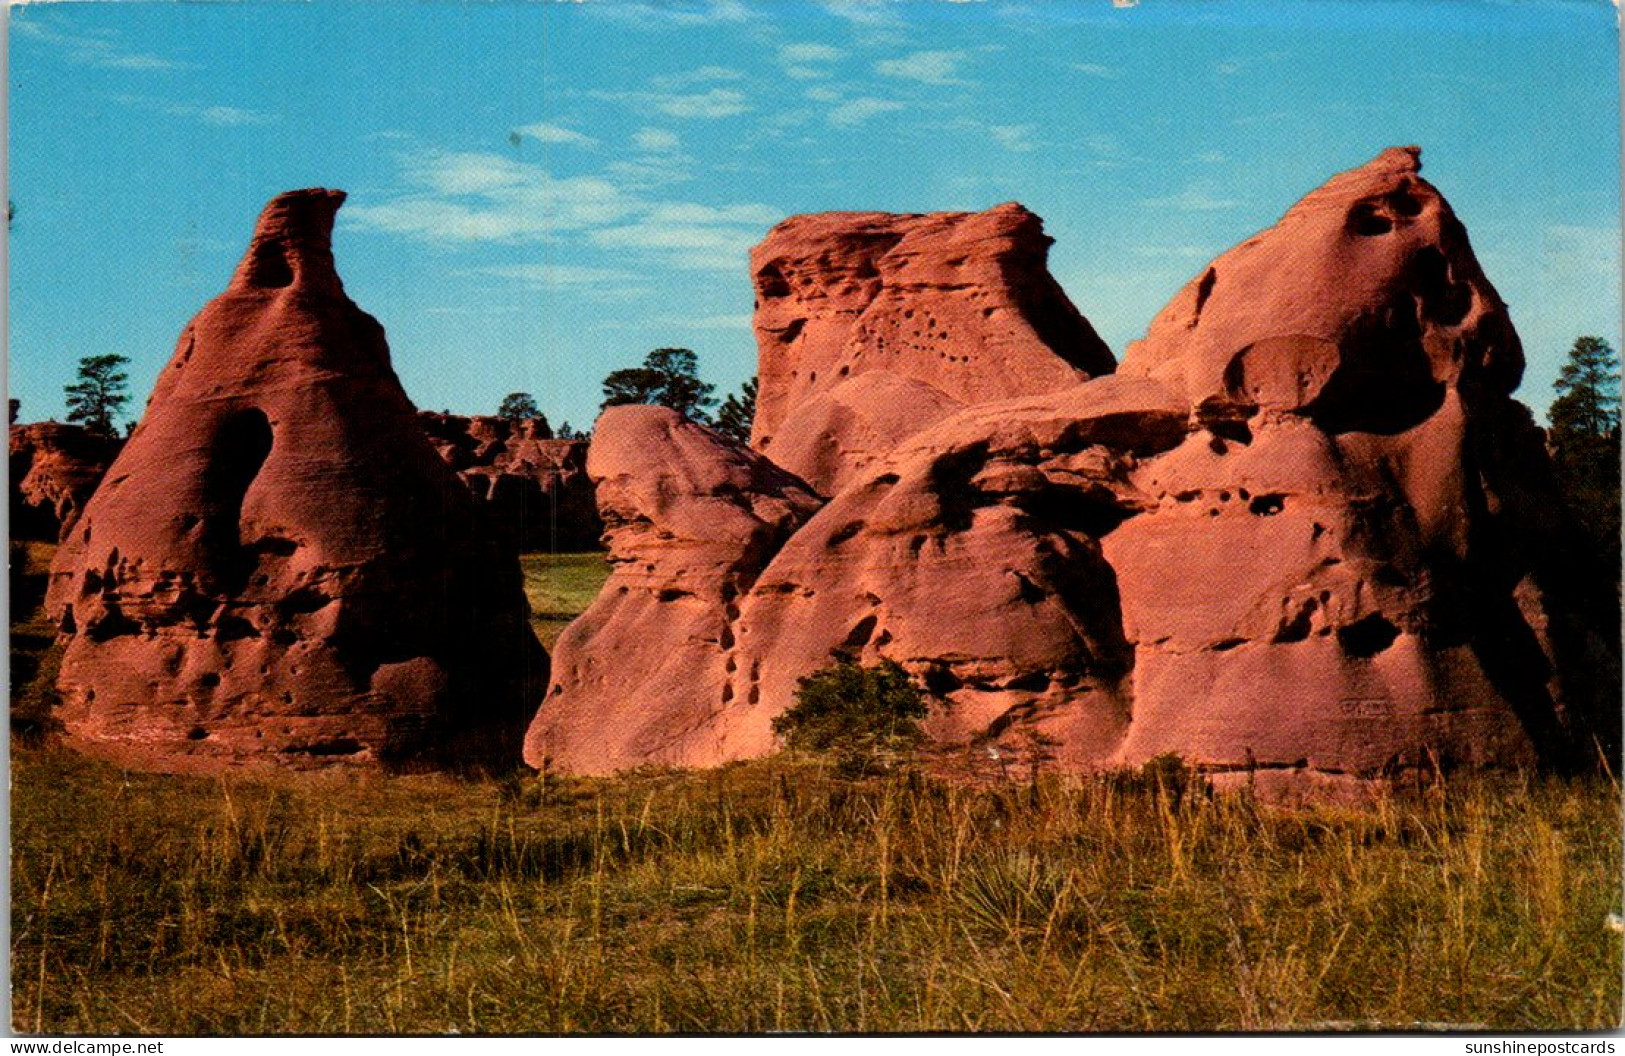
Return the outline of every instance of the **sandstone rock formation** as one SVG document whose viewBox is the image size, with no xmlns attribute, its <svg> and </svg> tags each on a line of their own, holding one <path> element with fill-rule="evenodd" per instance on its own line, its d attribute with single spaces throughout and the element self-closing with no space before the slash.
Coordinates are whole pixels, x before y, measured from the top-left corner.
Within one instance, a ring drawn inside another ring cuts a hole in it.
<svg viewBox="0 0 1625 1056">
<path fill-rule="evenodd" d="M 901 439 L 966 405 L 1064 389 L 1114 369 L 1113 356 L 1045 269 L 1049 240 L 1038 217 L 1012 202 L 981 213 L 913 214 L 833 213 L 792 217 L 776 226 L 750 256 L 757 301 L 755 326 L 759 347 L 759 385 L 751 445 L 830 495 Z"/>
<path fill-rule="evenodd" d="M 1419 177 L 1419 151 L 1402 147 L 1335 178 L 1293 207 L 1276 226 L 1222 255 L 1180 293 L 1125 356 L 1121 373 L 1158 378 L 1183 389 L 1202 428 L 1177 450 L 1140 468 L 1132 479 L 1158 506 L 1117 529 L 1103 544 L 1121 593 L 1126 636 L 1135 644 L 1134 718 L 1119 758 L 1130 763 L 1170 751 L 1212 766 L 1298 767 L 1359 775 L 1409 765 L 1566 763 L 1596 753 L 1593 741 L 1616 742 L 1618 726 L 1605 718 L 1592 665 L 1541 629 L 1552 618 L 1568 624 L 1585 608 L 1572 573 L 1556 566 L 1559 500 L 1530 414 L 1510 398 L 1523 370 L 1521 347 L 1506 309 L 1472 254 L 1465 231 L 1437 191 Z"/>
<path fill-rule="evenodd" d="M 784 540 L 810 516 L 820 501 L 804 484 L 763 457 L 663 407 L 636 405 L 606 409 L 595 427 L 587 464 L 606 526 L 613 571 L 594 604 L 565 630 L 555 647 L 553 682 L 525 740 L 524 755 L 529 765 L 585 772 L 604 772 L 645 763 L 708 765 L 727 758 L 713 720 L 723 704 L 736 603 Z"/>
<path fill-rule="evenodd" d="M 1188 410 L 1183 401 L 1155 381 L 1108 377 L 1056 393 L 976 406 L 908 439 L 841 492 L 784 546 L 740 605 L 729 700 L 741 702 L 724 715 L 732 757 L 772 751 L 771 719 L 792 703 L 797 679 L 828 664 L 837 650 L 867 661 L 890 658 L 915 673 L 940 706 L 926 724 L 938 742 L 961 744 L 1027 728 L 1057 741 L 1064 762 L 1083 766 L 1108 756 L 1122 739 L 1132 713 L 1126 680 L 1133 666 L 1133 650 L 1124 637 L 1113 573 L 1098 541 L 1151 502 L 1130 481 L 1138 460 L 1174 446 L 1184 437 Z"/>
<path fill-rule="evenodd" d="M 9 441 L 10 494 L 10 532 L 12 537 L 56 541 L 71 528 L 124 443 L 121 438 L 101 436 L 77 425 L 47 422 L 11 425 Z"/>
<path fill-rule="evenodd" d="M 752 464 L 750 485 L 690 484 L 692 464 L 739 463 L 697 426 L 618 427 L 614 499 L 600 492 L 620 577 L 569 634 L 571 677 L 557 679 L 539 723 L 590 749 L 555 753 L 562 767 L 601 771 L 648 761 L 708 764 L 772 751 L 771 719 L 791 704 L 796 681 L 843 653 L 902 662 L 940 705 L 926 725 L 940 744 L 1000 749 L 1038 743 L 1069 767 L 1131 766 L 1169 752 L 1210 770 L 1336 781 L 1438 766 L 1573 766 L 1618 753 L 1618 597 L 1575 563 L 1538 428 L 1512 396 L 1523 367 L 1517 334 L 1447 203 L 1419 174 L 1419 152 L 1405 147 L 1332 179 L 1265 231 L 1216 259 L 1157 318 L 1114 377 L 1067 382 L 1031 356 L 1038 394 L 1001 399 L 947 385 L 976 375 L 856 369 L 872 351 L 890 366 L 948 361 L 985 339 L 980 311 L 940 312 L 905 352 L 870 341 L 865 325 L 898 273 L 913 223 L 874 214 L 786 222 L 754 255 L 762 352 L 757 447 L 788 452 L 836 494 L 816 515 L 808 502 L 768 520 L 740 512 L 760 494 L 790 495 Z M 979 217 L 916 221 L 945 243 L 944 229 L 1017 213 L 1007 207 Z M 728 512 L 675 526 L 698 492 Z M 650 655 L 644 643 L 666 626 L 669 645 Z M 827 448 L 800 427 L 837 434 Z"/>
<path fill-rule="evenodd" d="M 490 523 L 523 550 L 556 552 L 598 549 L 603 528 L 586 468 L 587 441 L 554 439 L 540 420 L 513 421 L 495 416 L 462 416 L 420 411 L 417 417 L 434 447 L 485 507 Z"/>
<path fill-rule="evenodd" d="M 348 299 L 334 268 L 329 237 L 342 192 L 305 189 L 278 196 L 266 207 L 231 285 L 188 324 L 139 425 L 57 554 L 46 605 L 68 639 L 60 675 L 61 718 L 71 744 L 143 767 L 178 770 L 273 764 L 300 767 L 346 763 L 396 767 L 512 760 L 547 660 L 529 629 L 516 560 L 492 540 L 471 497 L 429 445 L 390 365 L 383 329 Z"/>
</svg>

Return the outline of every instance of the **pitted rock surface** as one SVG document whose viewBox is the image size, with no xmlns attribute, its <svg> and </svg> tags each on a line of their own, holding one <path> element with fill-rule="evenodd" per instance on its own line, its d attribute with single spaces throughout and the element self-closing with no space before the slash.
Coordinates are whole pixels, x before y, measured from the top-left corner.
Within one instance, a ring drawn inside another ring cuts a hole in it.
<svg viewBox="0 0 1625 1056">
<path fill-rule="evenodd" d="M 809 518 L 822 502 L 804 483 L 756 453 L 663 407 L 637 405 L 608 408 L 596 424 L 587 462 L 606 530 L 613 572 L 592 606 L 566 629 L 555 646 L 553 684 L 525 739 L 525 760 L 531 765 L 594 774 L 642 764 L 711 765 L 737 757 L 716 724 L 727 703 L 721 694 L 733 645 L 730 628 L 740 599 L 785 539 Z"/>
<path fill-rule="evenodd" d="M 751 253 L 760 384 L 751 445 L 826 494 L 833 494 L 897 440 L 967 405 L 1060 390 L 1114 369 L 1111 353 L 1045 268 L 1050 240 L 1037 216 L 1012 202 L 980 213 L 897 214 L 833 213 L 797 216 L 778 224 Z"/>
</svg>

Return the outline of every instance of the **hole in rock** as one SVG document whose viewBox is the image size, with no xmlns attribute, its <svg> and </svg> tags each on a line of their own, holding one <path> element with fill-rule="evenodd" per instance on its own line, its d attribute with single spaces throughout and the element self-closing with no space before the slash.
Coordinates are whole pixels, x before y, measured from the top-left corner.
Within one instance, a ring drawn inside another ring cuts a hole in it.
<svg viewBox="0 0 1625 1056">
<path fill-rule="evenodd" d="M 787 296 L 792 292 L 788 282 L 783 273 L 776 265 L 768 265 L 757 272 L 756 283 L 758 292 L 765 297 L 777 298 Z"/>
<path fill-rule="evenodd" d="M 254 553 L 244 551 L 241 538 L 242 508 L 249 488 L 259 473 L 272 447 L 272 429 L 264 412 L 250 408 L 233 413 L 222 421 L 211 445 L 203 482 L 205 513 L 203 535 L 205 552 L 209 555 L 214 574 L 228 593 L 236 593 L 247 581 L 255 563 Z"/>
<path fill-rule="evenodd" d="M 1249 512 L 1258 516 L 1273 516 L 1280 513 L 1284 508 L 1284 496 L 1280 494 L 1266 494 L 1254 497 L 1249 503 Z"/>
<path fill-rule="evenodd" d="M 199 684 L 204 687 L 209 688 L 217 687 L 220 683 L 221 679 L 219 674 L 212 672 L 207 672 L 199 677 Z"/>
<path fill-rule="evenodd" d="M 1406 216 L 1415 216 L 1420 214 L 1423 207 L 1421 201 L 1411 194 L 1408 189 L 1402 188 L 1393 193 L 1388 200 L 1391 206 L 1398 214 Z"/>
<path fill-rule="evenodd" d="M 963 687 L 963 682 L 945 664 L 935 663 L 926 669 L 923 675 L 923 682 L 928 692 L 938 696 L 944 696 Z"/>
<path fill-rule="evenodd" d="M 256 247 L 250 266 L 248 279 L 251 284 L 264 288 L 283 288 L 291 285 L 294 277 L 284 246 L 279 242 L 265 242 Z"/>
<path fill-rule="evenodd" d="M 1458 326 L 1471 310 L 1472 292 L 1467 284 L 1453 282 L 1449 262 L 1438 248 L 1429 245 L 1416 252 L 1409 263 L 1410 275 L 1416 286 L 1424 319 L 1446 326 Z"/>
<path fill-rule="evenodd" d="M 859 650 L 871 640 L 877 623 L 877 618 L 873 615 L 869 615 L 860 620 L 848 633 L 842 643 L 842 649 L 855 652 Z"/>
<path fill-rule="evenodd" d="M 1360 236 L 1379 236 L 1393 231 L 1393 221 L 1383 213 L 1379 207 L 1372 203 L 1362 203 L 1355 206 L 1349 216 L 1349 228 Z"/>
<path fill-rule="evenodd" d="M 209 735 L 208 730 L 200 726 L 195 726 L 189 730 L 186 736 L 188 740 L 196 741 L 206 739 Z"/>
<path fill-rule="evenodd" d="M 860 520 L 854 520 L 840 528 L 830 537 L 829 545 L 834 546 L 848 541 L 860 532 L 864 527 L 864 522 Z"/>
<path fill-rule="evenodd" d="M 1369 659 L 1386 650 L 1398 637 L 1399 629 L 1389 620 L 1377 613 L 1372 613 L 1349 625 L 1339 628 L 1336 633 L 1340 647 L 1347 656 L 1360 659 Z"/>
</svg>

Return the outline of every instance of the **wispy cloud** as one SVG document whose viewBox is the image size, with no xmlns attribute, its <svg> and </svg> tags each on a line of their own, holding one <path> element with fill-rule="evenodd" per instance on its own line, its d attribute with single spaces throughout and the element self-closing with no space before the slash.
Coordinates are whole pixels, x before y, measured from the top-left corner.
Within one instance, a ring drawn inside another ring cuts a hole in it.
<svg viewBox="0 0 1625 1056">
<path fill-rule="evenodd" d="M 882 75 L 934 85 L 951 85 L 967 83 L 955 76 L 959 68 L 968 57 L 965 52 L 948 50 L 927 50 L 914 52 L 902 57 L 878 61 L 875 68 Z"/>
<path fill-rule="evenodd" d="M 616 0 L 616 2 L 579 4 L 585 12 L 630 26 L 657 31 L 671 26 L 698 27 L 747 22 L 757 18 L 757 12 L 741 0 Z"/>
<path fill-rule="evenodd" d="M 1013 152 L 1022 153 L 1034 151 L 1037 145 L 1032 138 L 1036 130 L 1035 126 L 1028 124 L 1017 124 L 1015 125 L 998 125 L 988 126 L 988 133 L 1005 149 Z"/>
<path fill-rule="evenodd" d="M 656 88 L 664 90 L 691 87 L 697 85 L 740 80 L 745 76 L 743 72 L 735 69 L 714 65 L 708 65 L 693 70 L 675 74 L 661 75 L 651 78 L 649 83 Z"/>
<path fill-rule="evenodd" d="M 473 270 L 472 274 L 509 279 L 537 289 L 614 286 L 619 287 L 638 278 L 636 274 L 627 270 L 614 268 L 553 263 L 537 263 L 486 267 Z"/>
<path fill-rule="evenodd" d="M 838 127 L 852 127 L 879 115 L 904 109 L 904 104 L 895 101 L 868 97 L 859 97 L 837 105 L 827 115 L 830 123 Z"/>
<path fill-rule="evenodd" d="M 197 120 L 206 124 L 223 127 L 234 127 L 264 125 L 277 121 L 277 115 L 267 112 L 222 105 L 173 104 L 165 107 L 165 112 L 174 116 Z"/>
<path fill-rule="evenodd" d="M 597 144 L 596 139 L 569 128 L 549 123 L 535 123 L 519 127 L 513 130 L 513 135 L 522 138 L 528 138 L 544 144 L 570 144 L 582 146 L 592 146 Z"/>
<path fill-rule="evenodd" d="M 1114 79 L 1119 75 L 1115 69 L 1101 64 L 1091 63 L 1075 63 L 1070 65 L 1071 69 L 1081 72 L 1093 77 L 1104 79 Z"/>
<path fill-rule="evenodd" d="M 684 119 L 715 119 L 735 116 L 751 109 L 747 96 L 738 89 L 717 87 L 703 92 L 672 92 L 594 91 L 586 93 L 593 98 L 629 104 L 636 108 Z"/>
<path fill-rule="evenodd" d="M 645 152 L 667 152 L 675 150 L 680 146 L 681 140 L 676 134 L 668 130 L 646 127 L 635 131 L 631 138 L 635 147 Z"/>
<path fill-rule="evenodd" d="M 890 25 L 896 21 L 896 14 L 889 0 L 822 0 L 821 5 L 828 13 L 860 26 L 875 26 Z"/>
<path fill-rule="evenodd" d="M 829 64 L 839 61 L 843 53 L 833 46 L 815 43 L 800 43 L 782 46 L 779 50 L 778 57 L 784 73 L 794 79 L 809 80 L 828 77 L 832 72 Z"/>
<path fill-rule="evenodd" d="M 670 116 L 682 118 L 714 119 L 737 115 L 749 109 L 746 97 L 742 92 L 732 89 L 715 88 L 706 93 L 657 97 L 652 101 L 655 109 Z"/>
<path fill-rule="evenodd" d="M 491 153 L 431 151 L 403 160 L 401 192 L 376 204 L 355 203 L 347 211 L 352 226 L 453 248 L 482 244 L 551 244 L 645 256 L 669 268 L 730 270 L 741 267 L 749 248 L 780 215 L 779 211 L 757 203 L 713 205 L 669 200 L 595 176 L 557 177 L 538 165 Z M 558 284 L 604 277 L 595 271 L 550 271 L 544 270 L 508 270 L 501 277 Z"/>
<path fill-rule="evenodd" d="M 41 22 L 18 17 L 14 8 L 10 24 L 11 32 L 57 46 L 71 63 L 105 69 L 133 71 L 171 71 L 197 68 L 195 64 L 184 62 L 153 54 L 126 49 L 112 33 L 96 34 L 67 32 Z"/>
</svg>

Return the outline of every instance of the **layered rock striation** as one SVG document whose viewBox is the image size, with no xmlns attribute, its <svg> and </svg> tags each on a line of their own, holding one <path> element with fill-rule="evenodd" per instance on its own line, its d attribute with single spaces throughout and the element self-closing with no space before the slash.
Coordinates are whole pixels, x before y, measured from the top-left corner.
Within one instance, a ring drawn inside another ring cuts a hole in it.
<svg viewBox="0 0 1625 1056">
<path fill-rule="evenodd" d="M 420 411 L 417 416 L 435 449 L 483 505 L 490 523 L 522 550 L 555 552 L 598 549 L 603 530 L 586 464 L 588 441 L 555 439 L 542 419 L 512 420 L 491 416 L 463 416 Z"/>
<path fill-rule="evenodd" d="M 755 329 L 759 347 L 759 387 L 751 444 L 825 494 L 832 494 L 904 437 L 968 405 L 1056 391 L 1114 370 L 1112 355 L 1046 269 L 1049 239 L 1038 217 L 1014 202 L 984 212 L 927 214 L 832 213 L 792 217 L 775 227 L 750 256 L 756 299 Z"/>
<path fill-rule="evenodd" d="M 465 765 L 512 760 L 548 664 L 528 625 L 517 561 L 489 532 L 471 496 L 430 446 L 390 365 L 383 329 L 346 296 L 333 262 L 329 235 L 342 192 L 304 189 L 272 199 L 228 288 L 190 321 L 159 380 L 142 421 L 58 551 L 46 601 L 65 638 L 59 717 L 74 745 L 152 769 L 205 769 L 245 765 Z"/>
</svg>

